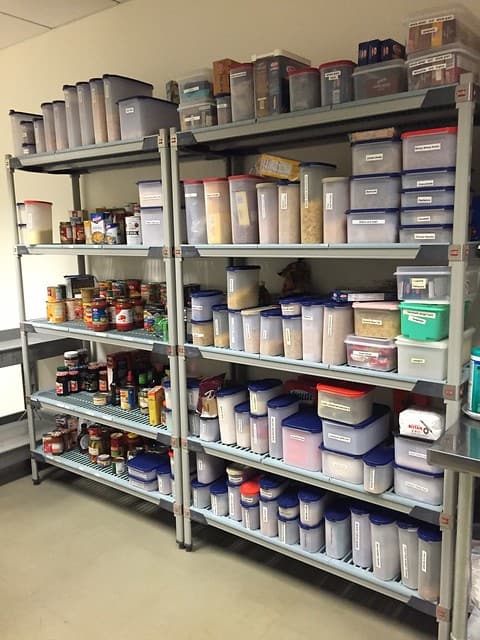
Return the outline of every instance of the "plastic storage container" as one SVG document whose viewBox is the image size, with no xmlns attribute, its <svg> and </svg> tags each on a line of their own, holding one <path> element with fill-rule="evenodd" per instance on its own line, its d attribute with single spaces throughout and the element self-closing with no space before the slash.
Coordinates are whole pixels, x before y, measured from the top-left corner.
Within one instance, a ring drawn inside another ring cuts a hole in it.
<svg viewBox="0 0 480 640">
<path fill-rule="evenodd" d="M 76 86 L 68 85 L 64 85 L 63 89 L 65 100 L 66 119 L 68 144 L 69 148 L 74 148 L 82 145 L 80 126 L 79 107 L 77 90 Z"/>
<path fill-rule="evenodd" d="M 203 484 L 210 484 L 216 480 L 224 473 L 225 465 L 225 461 L 219 458 L 203 453 L 198 452 L 196 456 L 197 480 Z"/>
<path fill-rule="evenodd" d="M 37 119 L 42 117 L 41 115 L 10 110 L 9 115 L 11 126 L 14 148 L 14 152 L 17 157 L 21 156 L 23 153 L 22 145 L 24 141 L 22 134 L 21 122 L 33 122 Z M 51 103 L 44 103 L 41 107 L 43 115 L 45 111 L 44 108 L 45 104 L 51 105 Z M 52 121 L 52 128 L 53 126 L 53 119 Z M 54 131 L 53 136 L 54 138 Z"/>
<path fill-rule="evenodd" d="M 243 503 L 250 505 L 258 505 L 260 496 L 259 489 L 259 479 L 260 478 L 256 477 L 252 479 L 244 482 L 240 486 L 241 499 Z"/>
<path fill-rule="evenodd" d="M 300 190 L 301 194 L 300 211 L 301 239 L 301 244 L 323 243 L 323 188 L 322 179 L 330 176 L 335 173 L 336 167 L 335 165 L 318 162 L 307 162 L 300 164 Z"/>
<path fill-rule="evenodd" d="M 446 168 L 430 169 L 415 169 L 402 172 L 402 189 L 415 189 L 437 187 L 450 187 L 455 186 L 455 181 L 456 171 L 455 167 L 444 167 Z"/>
<path fill-rule="evenodd" d="M 207 229 L 207 239 L 209 244 L 228 244 L 232 243 L 230 202 L 228 182 L 227 178 L 208 178 L 203 180 L 205 199 L 205 209 Z"/>
<path fill-rule="evenodd" d="M 353 100 L 353 82 L 352 75 L 356 65 L 354 62 L 347 60 L 339 60 L 322 64 L 319 68 L 321 77 L 321 105 L 325 106 L 337 104 Z"/>
<path fill-rule="evenodd" d="M 232 122 L 232 115 L 231 98 L 230 94 L 221 94 L 216 96 L 215 95 L 217 114 L 217 122 L 219 126 L 222 125 L 228 124 Z"/>
<path fill-rule="evenodd" d="M 191 298 L 192 320 L 203 322 L 213 320 L 213 314 L 212 307 L 220 304 L 223 302 L 224 294 L 218 290 L 200 290 L 191 293 Z"/>
<path fill-rule="evenodd" d="M 368 99 L 402 92 L 407 90 L 407 79 L 406 74 L 405 61 L 401 59 L 394 59 L 359 67 L 353 73 L 353 79 L 355 100 Z"/>
<path fill-rule="evenodd" d="M 191 320 L 192 328 L 192 341 L 194 345 L 199 346 L 213 346 L 214 339 L 213 336 L 213 321 L 195 321 Z"/>
<path fill-rule="evenodd" d="M 235 417 L 235 406 L 247 400 L 247 391 L 242 387 L 232 387 L 218 390 L 216 395 L 217 399 L 218 415 L 220 431 L 220 439 L 225 444 L 236 444 Z"/>
<path fill-rule="evenodd" d="M 275 476 L 266 475 L 261 477 L 259 481 L 260 493 L 260 498 L 268 499 L 270 500 L 279 498 L 285 490 L 286 486 L 288 485 L 288 481 L 283 478 Z"/>
<path fill-rule="evenodd" d="M 299 501 L 297 493 L 294 491 L 288 491 L 281 494 L 278 498 L 278 514 L 283 518 L 293 520 L 299 517 Z"/>
<path fill-rule="evenodd" d="M 349 366 L 379 371 L 394 371 L 397 367 L 397 348 L 394 340 L 380 338 L 364 338 L 353 335 L 348 335 L 345 341 L 347 352 L 347 361 Z"/>
<path fill-rule="evenodd" d="M 240 522 L 242 519 L 241 503 L 240 492 L 240 487 L 229 482 L 227 483 L 228 497 L 228 514 L 231 519 Z"/>
<path fill-rule="evenodd" d="M 400 226 L 399 239 L 401 243 L 416 243 L 420 242 L 423 244 L 435 243 L 436 244 L 442 243 L 447 244 L 452 243 L 453 225 L 448 225 Z"/>
<path fill-rule="evenodd" d="M 260 529 L 262 534 L 268 537 L 276 537 L 278 534 L 278 518 L 277 520 L 278 503 L 277 499 L 268 499 L 261 496 L 260 499 Z"/>
<path fill-rule="evenodd" d="M 193 480 L 191 483 L 192 493 L 192 503 L 194 507 L 204 509 L 210 507 L 211 502 L 210 497 L 210 484 L 206 484 L 202 483 L 197 480 Z"/>
<path fill-rule="evenodd" d="M 164 242 L 164 217 L 163 208 L 150 207 L 152 208 L 141 208 L 140 214 L 141 224 L 141 237 L 144 245 L 155 246 L 163 246 Z M 127 244 L 129 243 L 127 239 Z"/>
<path fill-rule="evenodd" d="M 260 312 L 260 355 L 271 356 L 283 356 L 283 336 L 281 308 L 267 310 Z"/>
<path fill-rule="evenodd" d="M 401 225 L 406 226 L 421 226 L 426 224 L 429 225 L 452 225 L 453 223 L 454 206 L 436 207 L 437 206 L 419 207 L 415 206 L 415 207 L 401 208 Z"/>
<path fill-rule="evenodd" d="M 41 103 L 41 109 L 43 117 L 44 123 L 45 142 L 46 148 L 46 152 L 52 152 L 56 151 L 55 123 L 53 113 L 53 105 L 51 102 Z"/>
<path fill-rule="evenodd" d="M 441 47 L 456 41 L 478 48 L 478 28 L 477 19 L 462 5 L 452 5 L 447 8 L 439 8 L 415 12 L 409 16 L 407 24 L 408 28 L 407 50 L 409 54 L 420 51 L 431 49 L 435 50 Z"/>
<path fill-rule="evenodd" d="M 275 183 L 268 182 L 256 183 L 257 195 L 258 216 L 259 236 L 259 244 L 278 244 L 278 188 Z"/>
<path fill-rule="evenodd" d="M 242 310 L 241 314 L 242 318 L 244 347 L 245 352 L 257 354 L 260 352 L 260 315 L 261 311 L 277 308 L 272 306 L 268 306 L 266 307 L 256 307 L 249 309 Z"/>
<path fill-rule="evenodd" d="M 300 243 L 301 234 L 300 215 L 300 182 L 283 180 L 278 183 L 278 238 L 279 244 L 296 244 Z"/>
<path fill-rule="evenodd" d="M 142 180 L 137 182 L 139 198 L 139 203 L 141 208 L 163 208 L 164 204 L 163 195 L 162 182 L 159 180 Z"/>
<path fill-rule="evenodd" d="M 92 105 L 92 97 L 89 82 L 79 82 L 76 84 L 78 99 L 78 105 L 80 126 L 81 138 L 81 142 L 83 146 L 95 144 L 94 127 Z"/>
<path fill-rule="evenodd" d="M 218 348 L 229 348 L 230 344 L 229 339 L 229 319 L 227 306 L 222 304 L 223 305 L 216 305 L 212 306 L 214 338 L 214 346 Z"/>
<path fill-rule="evenodd" d="M 454 203 L 454 197 L 455 187 L 431 187 L 433 188 L 411 189 L 406 189 L 402 190 L 401 201 L 402 208 L 409 207 L 421 207 L 425 206 L 432 207 L 453 207 Z"/>
<path fill-rule="evenodd" d="M 187 378 L 187 406 L 189 411 L 193 411 L 197 410 L 198 401 L 199 397 L 199 381 L 195 378 Z"/>
<path fill-rule="evenodd" d="M 328 496 L 326 492 L 320 489 L 311 488 L 302 489 L 298 492 L 299 504 L 299 515 L 301 524 L 310 527 L 315 527 L 319 525 L 323 518 Z"/>
<path fill-rule="evenodd" d="M 227 516 L 229 512 L 228 492 L 227 483 L 223 479 L 217 481 L 210 485 L 211 505 L 212 513 L 217 516 Z"/>
<path fill-rule="evenodd" d="M 328 450 L 321 444 L 322 456 L 323 474 L 331 478 L 359 485 L 363 484 L 363 468 L 362 455 L 356 455 L 342 454 Z"/>
<path fill-rule="evenodd" d="M 386 338 L 391 339 L 396 337 L 400 332 L 400 317 L 399 304 L 396 302 L 383 302 L 354 302 L 352 306 L 354 310 L 354 326 L 356 336 L 375 338 Z"/>
<path fill-rule="evenodd" d="M 278 517 L 278 537 L 280 542 L 284 544 L 291 545 L 295 545 L 299 543 L 299 522 L 298 518 L 294 519 L 287 519 L 280 515 Z"/>
<path fill-rule="evenodd" d="M 325 525 L 323 519 L 322 522 L 315 526 L 310 526 L 299 522 L 300 545 L 301 549 L 309 553 L 316 553 L 322 549 L 325 545 Z"/>
<path fill-rule="evenodd" d="M 419 549 L 419 554 L 418 593 L 420 597 L 432 602 L 437 602 L 440 596 L 441 549 L 442 534 L 439 528 L 425 526 L 418 529 Z"/>
<path fill-rule="evenodd" d="M 366 492 L 377 494 L 383 493 L 391 488 L 393 483 L 393 450 L 391 447 L 379 446 L 367 453 L 363 458 L 364 470 L 364 488 Z"/>
<path fill-rule="evenodd" d="M 398 241 L 399 209 L 373 209 L 371 210 L 350 210 L 347 214 L 347 239 L 348 243 L 395 243 Z"/>
<path fill-rule="evenodd" d="M 303 302 L 310 300 L 310 298 L 303 296 L 288 296 L 290 297 L 280 298 L 279 303 L 281 307 L 283 317 L 292 317 L 300 315 L 302 307 Z"/>
<path fill-rule="evenodd" d="M 409 55 L 407 62 L 408 76 L 408 89 L 412 91 L 451 84 L 459 82 L 462 74 L 472 72 L 477 79 L 480 62 L 480 56 L 476 50 L 461 46 L 457 43 L 424 53 Z"/>
<path fill-rule="evenodd" d="M 325 510 L 325 535 L 326 555 L 335 559 L 342 559 L 350 552 L 352 547 L 351 530 L 351 522 L 349 509 L 344 503 L 338 502 L 333 504 Z"/>
<path fill-rule="evenodd" d="M 304 300 L 301 307 L 302 312 L 301 317 L 302 345 L 302 358 L 307 361 L 314 362 L 322 362 L 323 334 L 324 308 L 324 302 L 313 300 Z"/>
<path fill-rule="evenodd" d="M 446 127 L 444 128 L 439 128 L 406 132 L 402 134 L 403 148 L 403 168 L 406 172 L 408 170 L 444 167 L 452 167 L 456 165 L 457 127 Z"/>
<path fill-rule="evenodd" d="M 134 139 L 155 134 L 162 128 L 167 129 L 170 127 L 178 127 L 179 122 L 178 118 L 177 105 L 169 101 L 144 95 L 129 97 L 118 101 L 118 109 L 120 117 L 120 134 L 122 140 Z"/>
<path fill-rule="evenodd" d="M 239 447 L 250 449 L 251 444 L 250 429 L 250 403 L 248 401 L 240 404 L 235 407 L 235 419 L 236 441 Z"/>
<path fill-rule="evenodd" d="M 217 112 L 216 103 L 212 101 L 206 101 L 206 102 L 182 104 L 178 107 L 178 111 L 180 120 L 180 127 L 182 131 L 186 131 L 194 129 L 204 128 L 213 126 L 217 124 Z"/>
<path fill-rule="evenodd" d="M 268 414 L 268 433 L 269 445 L 268 452 L 271 457 L 279 459 L 283 457 L 283 447 L 282 424 L 283 420 L 299 411 L 299 401 L 297 397 L 293 395 L 287 394 L 273 398 L 267 402 Z"/>
<path fill-rule="evenodd" d="M 57 100 L 52 102 L 55 131 L 56 149 L 61 150 L 68 148 L 68 139 L 66 118 L 65 101 Z"/>
<path fill-rule="evenodd" d="M 388 173 L 399 173 L 402 169 L 402 144 L 400 140 L 394 139 L 383 139 L 385 140 L 367 141 L 361 141 L 352 143 L 352 161 L 353 175 L 357 176 L 362 175 L 379 173 L 383 174 Z"/>
<path fill-rule="evenodd" d="M 167 464 L 157 468 L 157 473 L 158 487 L 159 493 L 164 495 L 168 495 L 172 494 L 172 480 L 170 470 L 170 466 L 167 462 Z"/>
<path fill-rule="evenodd" d="M 390 429 L 390 412 L 389 408 L 383 405 L 374 404 L 372 416 L 360 423 L 356 424 L 349 424 L 323 419 L 323 441 L 326 448 L 337 452 L 355 455 L 362 455 L 369 451 L 375 447 L 388 437 Z"/>
<path fill-rule="evenodd" d="M 373 568 L 373 573 L 376 578 L 387 581 L 396 579 L 400 572 L 400 564 L 398 534 L 394 516 L 386 512 L 375 512 L 370 515 Z"/>
<path fill-rule="evenodd" d="M 258 227 L 258 217 L 256 185 L 262 181 L 262 178 L 249 174 L 232 176 L 228 177 L 230 196 L 231 222 L 232 230 L 232 240 L 233 244 L 255 244 L 259 242 Z"/>
<path fill-rule="evenodd" d="M 229 335 L 229 347 L 231 350 L 240 351 L 244 351 L 243 332 L 243 325 L 241 313 L 239 310 L 234 310 L 228 309 Z"/>
<path fill-rule="evenodd" d="M 198 436 L 200 435 L 200 423 L 199 418 L 200 418 L 199 414 L 195 411 L 189 411 L 188 415 L 189 431 L 191 435 Z"/>
<path fill-rule="evenodd" d="M 118 75 L 108 74 L 104 74 L 103 77 L 108 141 L 113 141 L 121 139 L 121 133 L 120 112 L 118 102 L 124 99 L 139 96 L 143 96 L 152 97 L 153 85 L 137 80 Z M 174 110 L 173 104 L 169 109 Z M 148 109 L 150 115 L 151 105 Z M 175 123 L 176 119 L 171 121 Z"/>
<path fill-rule="evenodd" d="M 241 63 L 232 65 L 230 72 L 231 103 L 232 113 L 232 122 L 254 119 L 255 115 L 254 86 L 254 68 L 253 63 Z"/>
<path fill-rule="evenodd" d="M 180 103 L 192 103 L 204 100 L 211 99 L 212 95 L 212 70 L 209 68 L 204 68 L 193 71 L 187 76 L 183 77 L 178 80 L 179 86 Z"/>
<path fill-rule="evenodd" d="M 324 306 L 323 340 L 322 351 L 322 363 L 330 365 L 343 365 L 346 361 L 346 353 L 345 338 L 353 332 L 353 310 L 350 304 L 340 304 L 328 302 Z"/>
<path fill-rule="evenodd" d="M 102 78 L 93 78 L 89 80 L 91 96 L 91 101 L 93 118 L 94 136 L 95 144 L 105 143 L 108 139 L 107 132 L 105 97 L 104 83 Z"/>
<path fill-rule="evenodd" d="M 236 463 L 232 463 L 227 466 L 226 470 L 228 478 L 228 480 L 232 485 L 239 486 L 244 482 L 248 480 L 249 476 L 250 478 L 253 470 Z"/>
<path fill-rule="evenodd" d="M 226 267 L 227 275 L 227 305 L 230 310 L 241 310 L 258 305 L 259 287 L 259 274 L 260 266 L 244 265 L 246 266 Z"/>
<path fill-rule="evenodd" d="M 248 385 L 249 396 L 252 415 L 267 415 L 268 407 L 267 405 L 268 401 L 282 394 L 283 388 L 283 384 L 281 380 L 277 379 L 263 379 L 250 382 Z"/>
<path fill-rule="evenodd" d="M 283 337 L 284 347 L 284 354 L 286 358 L 294 359 L 298 360 L 302 359 L 303 350 L 302 349 L 302 317 L 300 314 L 293 316 L 282 316 Z"/>
<path fill-rule="evenodd" d="M 199 180 L 184 180 L 185 207 L 186 213 L 186 220 L 187 242 L 192 245 L 203 244 L 207 244 L 207 232 L 206 221 L 205 202 L 203 181 Z"/>
<path fill-rule="evenodd" d="M 24 200 L 24 214 L 26 222 L 26 243 L 32 245 L 37 244 L 48 244 L 52 243 L 52 203 L 48 202 L 33 200 Z"/>
<path fill-rule="evenodd" d="M 395 462 L 399 465 L 414 470 L 430 473 L 440 473 L 444 470 L 436 465 L 432 465 L 427 462 L 427 452 L 432 446 L 431 442 L 405 436 L 395 435 Z"/>
<path fill-rule="evenodd" d="M 309 67 L 290 70 L 288 75 L 290 102 L 290 111 L 292 112 L 320 107 L 321 105 L 321 91 L 320 74 L 318 69 Z"/>
<path fill-rule="evenodd" d="M 414 520 L 402 517 L 397 523 L 400 557 L 401 581 L 407 587 L 414 590 L 418 590 L 418 536 L 417 534 L 419 526 Z"/>
<path fill-rule="evenodd" d="M 358 424 L 363 422 L 372 416 L 373 410 L 373 398 L 374 388 L 369 386 L 351 383 L 332 384 L 317 383 L 318 399 L 318 415 L 323 418 L 352 425 Z"/>
<path fill-rule="evenodd" d="M 441 505 L 443 498 L 443 473 L 428 473 L 415 470 L 400 466 L 394 463 L 394 490 L 396 494 L 409 498 L 416 501 L 434 505 Z"/>
<path fill-rule="evenodd" d="M 319 448 L 323 440 L 322 431 L 322 420 L 318 418 L 315 414 L 309 411 L 301 411 L 286 418 L 282 422 L 283 458 L 285 463 L 304 469 L 312 471 L 322 471 L 322 455 Z"/>
<path fill-rule="evenodd" d="M 155 454 L 142 454 L 134 457 L 127 461 L 128 476 L 141 481 L 146 482 L 157 481 L 157 468 L 162 464 L 162 459 Z"/>
<path fill-rule="evenodd" d="M 263 454 L 267 453 L 269 445 L 268 436 L 268 415 L 255 415 L 251 413 L 250 417 L 251 443 L 251 449 L 254 453 Z"/>
<path fill-rule="evenodd" d="M 37 153 L 42 153 L 46 152 L 46 146 L 44 124 L 43 117 L 38 117 L 33 120 L 34 135 L 36 150 Z"/>
<path fill-rule="evenodd" d="M 437 341 L 448 337 L 449 331 L 449 316 L 450 306 L 447 304 L 420 304 L 404 301 L 400 303 L 401 317 L 401 333 L 404 337 L 419 340 L 430 340 Z"/>
<path fill-rule="evenodd" d="M 370 514 L 370 508 L 366 505 L 359 503 L 354 503 L 350 508 L 351 518 L 352 554 L 352 560 L 354 565 L 365 569 L 372 569 L 372 564 L 371 528 L 369 516 Z"/>
<path fill-rule="evenodd" d="M 399 207 L 400 203 L 401 177 L 399 172 L 391 174 L 384 174 L 357 176 L 353 176 L 350 183 L 350 201 L 352 210 L 390 209 Z"/>
<path fill-rule="evenodd" d="M 418 303 L 422 301 L 426 303 L 435 302 L 448 302 L 450 295 L 450 268 L 443 266 L 428 266 L 424 267 L 410 266 L 399 266 L 395 272 L 397 280 L 397 294 L 399 300 L 405 300 Z"/>
<path fill-rule="evenodd" d="M 347 238 L 346 233 L 346 226 L 347 222 L 346 213 L 350 208 L 350 179 L 346 177 L 331 177 L 322 179 L 323 187 L 323 242 L 328 243 L 345 243 Z"/>
</svg>

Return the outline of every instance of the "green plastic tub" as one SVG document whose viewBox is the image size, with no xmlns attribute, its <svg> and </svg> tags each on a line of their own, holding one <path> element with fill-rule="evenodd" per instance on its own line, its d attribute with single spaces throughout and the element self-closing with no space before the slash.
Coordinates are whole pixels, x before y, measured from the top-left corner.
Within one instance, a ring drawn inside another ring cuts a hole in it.
<svg viewBox="0 0 480 640">
<path fill-rule="evenodd" d="M 448 337 L 449 331 L 449 304 L 434 304 L 430 305 L 405 302 L 400 302 L 401 318 L 401 331 L 402 335 L 408 338 L 416 340 L 433 341 L 441 340 Z"/>
</svg>

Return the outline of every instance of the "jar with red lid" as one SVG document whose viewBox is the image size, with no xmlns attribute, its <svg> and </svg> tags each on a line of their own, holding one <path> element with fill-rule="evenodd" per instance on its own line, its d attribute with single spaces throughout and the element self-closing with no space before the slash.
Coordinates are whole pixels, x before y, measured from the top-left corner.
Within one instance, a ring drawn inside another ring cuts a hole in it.
<svg viewBox="0 0 480 640">
<path fill-rule="evenodd" d="M 115 308 L 116 322 L 116 327 L 117 331 L 128 331 L 134 329 L 133 310 L 133 306 L 131 301 L 126 298 L 117 299 Z M 142 312 L 142 325 L 143 323 L 143 310 Z"/>
<path fill-rule="evenodd" d="M 133 320 L 134 328 L 140 328 L 140 329 L 144 327 L 144 300 L 139 296 L 134 296 L 131 300 L 133 307 Z"/>
<path fill-rule="evenodd" d="M 56 396 L 67 396 L 70 390 L 69 387 L 69 372 L 67 366 L 58 366 L 56 373 Z"/>
<path fill-rule="evenodd" d="M 138 279 L 128 279 L 127 282 L 128 294 L 130 298 L 136 297 L 141 295 L 141 281 Z"/>
<path fill-rule="evenodd" d="M 88 433 L 89 437 L 94 437 L 92 436 L 99 437 L 101 433 L 101 427 L 97 425 L 90 425 L 88 428 Z"/>
<path fill-rule="evenodd" d="M 93 330 L 97 332 L 104 331 L 108 330 L 109 326 L 108 322 L 107 303 L 106 298 L 100 297 L 95 299 L 92 303 L 92 326 Z"/>
<path fill-rule="evenodd" d="M 51 440 L 51 453 L 54 455 L 61 455 L 64 451 L 64 439 L 62 431 L 55 431 L 50 434 Z"/>
</svg>

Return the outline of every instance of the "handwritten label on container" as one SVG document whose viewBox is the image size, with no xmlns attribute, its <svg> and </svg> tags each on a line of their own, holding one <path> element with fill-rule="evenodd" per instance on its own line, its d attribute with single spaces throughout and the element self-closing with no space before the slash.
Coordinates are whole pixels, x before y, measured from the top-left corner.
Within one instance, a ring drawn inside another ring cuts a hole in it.
<svg viewBox="0 0 480 640">
<path fill-rule="evenodd" d="M 327 400 L 320 400 L 320 404 L 321 406 L 345 412 L 351 412 L 351 407 L 347 405 L 340 404 Z"/>
<path fill-rule="evenodd" d="M 432 204 L 433 200 L 433 197 L 431 196 L 418 196 L 417 199 L 417 204 Z"/>
<path fill-rule="evenodd" d="M 413 364 L 424 364 L 426 363 L 426 359 L 418 358 L 410 358 L 410 363 Z"/>
<path fill-rule="evenodd" d="M 329 210 L 329 211 L 333 210 L 334 206 L 334 196 L 333 192 L 327 192 L 325 195 L 325 210 Z"/>
<path fill-rule="evenodd" d="M 378 189 L 365 189 L 364 192 L 365 195 L 368 196 L 374 195 L 378 195 Z"/>
<path fill-rule="evenodd" d="M 386 220 L 382 219 L 361 219 L 357 220 L 352 220 L 352 224 L 355 225 L 382 225 L 386 224 Z"/>
<path fill-rule="evenodd" d="M 434 143 L 430 144 L 414 145 L 414 151 L 415 153 L 420 152 L 429 152 L 442 150 L 441 149 L 442 146 L 441 143 Z"/>
<path fill-rule="evenodd" d="M 366 154 L 365 159 L 366 162 L 372 162 L 383 161 L 384 157 L 384 153 L 379 153 L 375 154 Z"/>
<path fill-rule="evenodd" d="M 414 239 L 417 240 L 435 240 L 436 238 L 436 234 L 434 233 L 414 233 Z"/>
<path fill-rule="evenodd" d="M 327 437 L 333 440 L 346 443 L 350 443 L 352 439 L 351 438 L 351 437 L 344 436 L 332 433 L 327 433 Z"/>
<path fill-rule="evenodd" d="M 413 289 L 426 289 L 427 287 L 428 282 L 426 278 L 412 278 L 410 282 Z"/>
<path fill-rule="evenodd" d="M 362 324 L 368 325 L 381 326 L 383 325 L 383 321 L 378 319 L 368 318 L 362 318 Z"/>
</svg>

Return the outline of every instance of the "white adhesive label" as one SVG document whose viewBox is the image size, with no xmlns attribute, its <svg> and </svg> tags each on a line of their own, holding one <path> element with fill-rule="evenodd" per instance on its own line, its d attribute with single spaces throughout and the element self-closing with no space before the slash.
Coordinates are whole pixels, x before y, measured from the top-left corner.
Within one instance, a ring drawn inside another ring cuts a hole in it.
<svg viewBox="0 0 480 640">
<path fill-rule="evenodd" d="M 386 224 L 386 220 L 384 219 L 361 219 L 357 220 L 352 220 L 352 224 L 355 225 L 382 225 Z"/>
<path fill-rule="evenodd" d="M 410 363 L 413 364 L 425 364 L 426 362 L 426 360 L 421 358 L 410 358 Z"/>
<path fill-rule="evenodd" d="M 246 191 L 239 191 L 235 193 L 235 201 L 237 212 L 237 218 L 239 226 L 250 226 L 250 219 L 247 195 Z"/>
<path fill-rule="evenodd" d="M 229 492 L 229 514 L 232 515 L 235 513 L 235 496 L 233 492 Z"/>
<path fill-rule="evenodd" d="M 453 20 L 456 17 L 452 14 L 447 14 L 447 15 L 424 18 L 418 20 L 412 21 L 408 23 L 409 28 L 414 27 L 433 24 L 439 22 L 444 22 Z"/>
<path fill-rule="evenodd" d="M 192 308 L 193 310 L 202 311 L 203 311 L 204 308 L 202 304 L 196 303 L 192 303 L 191 309 Z"/>
<path fill-rule="evenodd" d="M 362 318 L 362 324 L 368 325 L 381 326 L 383 325 L 383 321 L 378 319 L 368 318 Z"/>
<path fill-rule="evenodd" d="M 436 238 L 436 234 L 434 233 L 414 233 L 414 239 L 417 240 L 435 240 Z"/>
<path fill-rule="evenodd" d="M 334 196 L 333 192 L 327 192 L 325 195 L 325 210 L 331 211 L 334 207 Z"/>
<path fill-rule="evenodd" d="M 435 312 L 431 312 L 413 311 L 405 310 L 405 312 L 409 319 L 410 320 L 414 321 L 413 318 L 423 318 L 434 319 L 438 316 Z"/>
<path fill-rule="evenodd" d="M 321 400 L 320 403 L 321 406 L 345 412 L 351 412 L 351 407 L 347 405 L 340 404 L 327 400 Z"/>
<path fill-rule="evenodd" d="M 230 78 L 236 79 L 245 77 L 247 75 L 247 71 L 240 71 L 238 72 L 233 72 L 235 73 L 230 72 Z"/>
<path fill-rule="evenodd" d="M 303 182 L 304 184 L 304 191 L 303 195 L 304 199 L 304 208 L 307 209 L 309 208 L 309 175 L 305 173 Z"/>
<path fill-rule="evenodd" d="M 375 154 L 366 154 L 365 159 L 366 162 L 372 162 L 383 161 L 384 157 L 384 153 L 379 153 Z"/>
<path fill-rule="evenodd" d="M 277 442 L 276 416 L 271 416 L 270 419 L 270 440 L 271 444 L 276 444 Z"/>
<path fill-rule="evenodd" d="M 206 193 L 206 197 L 210 199 L 211 198 L 220 198 L 221 196 L 221 194 L 217 192 Z"/>
<path fill-rule="evenodd" d="M 260 193 L 260 217 L 265 220 L 266 218 L 266 202 L 265 195 L 264 193 Z"/>
<path fill-rule="evenodd" d="M 416 221 L 418 223 L 427 223 L 431 222 L 431 216 L 417 216 Z"/>
<path fill-rule="evenodd" d="M 433 197 L 431 196 L 418 196 L 417 199 L 417 204 L 432 204 L 433 200 Z"/>
<path fill-rule="evenodd" d="M 408 546 L 404 543 L 402 543 L 401 548 L 402 570 L 403 578 L 407 580 L 409 578 L 408 563 Z"/>
<path fill-rule="evenodd" d="M 215 495 L 211 495 L 211 504 L 212 510 L 215 515 L 219 515 L 218 512 L 218 503 L 217 496 Z"/>
<path fill-rule="evenodd" d="M 378 189 L 365 189 L 364 192 L 365 195 L 368 196 L 374 195 L 378 195 Z"/>
<path fill-rule="evenodd" d="M 429 152 L 442 150 L 441 149 L 442 146 L 441 143 L 433 143 L 431 144 L 414 145 L 414 151 L 415 153 L 420 152 Z"/>
<path fill-rule="evenodd" d="M 437 33 L 438 29 L 437 27 L 431 27 L 429 28 L 421 29 L 421 35 L 426 35 L 433 34 Z"/>
<path fill-rule="evenodd" d="M 305 442 L 306 438 L 303 436 L 291 433 L 289 435 L 290 440 L 294 440 L 300 442 Z"/>
<path fill-rule="evenodd" d="M 423 550 L 422 549 L 421 556 L 421 569 L 422 573 L 426 573 L 428 564 L 427 561 L 427 551 Z"/>
<path fill-rule="evenodd" d="M 198 196 L 198 194 L 196 193 L 185 193 L 185 197 L 186 199 L 197 198 Z"/>
<path fill-rule="evenodd" d="M 214 334 L 217 336 L 221 335 L 220 334 L 220 324 L 218 318 L 215 318 L 214 321 Z"/>
<path fill-rule="evenodd" d="M 254 394 L 250 394 L 250 400 L 251 408 L 251 412 L 255 414 L 258 410 L 258 406 L 257 397 L 256 393 L 252 393 Z"/>
<path fill-rule="evenodd" d="M 330 81 L 334 81 L 341 77 L 343 71 L 339 70 L 332 70 L 334 71 L 330 71 L 324 72 L 324 77 Z"/>
<path fill-rule="evenodd" d="M 373 358 L 377 358 L 380 356 L 379 352 L 363 351 L 358 350 L 354 350 L 350 353 L 350 357 L 354 360 L 360 362 L 365 362 L 370 359 Z"/>
<path fill-rule="evenodd" d="M 370 466 L 369 471 L 368 486 L 370 491 L 374 491 L 375 487 L 375 481 L 376 469 Z"/>
<path fill-rule="evenodd" d="M 411 457 L 418 458 L 426 460 L 427 458 L 427 456 L 426 452 L 422 452 L 410 450 L 409 449 L 408 454 Z"/>
<path fill-rule="evenodd" d="M 183 90 L 183 93 L 186 94 L 192 93 L 196 91 L 199 91 L 200 87 L 198 86 L 192 86 L 194 87 L 187 88 Z"/>
<path fill-rule="evenodd" d="M 340 462 L 336 460 L 335 460 L 332 462 L 332 466 L 336 469 L 343 471 L 345 471 L 348 469 L 348 465 L 345 463 Z"/>
<path fill-rule="evenodd" d="M 418 188 L 434 186 L 434 180 L 432 179 L 428 180 L 417 180 L 416 183 L 416 187 Z"/>
<path fill-rule="evenodd" d="M 417 483 L 416 483 L 409 481 L 405 482 L 405 486 L 421 492 L 424 493 L 429 493 L 429 489 L 426 487 Z"/>
<path fill-rule="evenodd" d="M 279 538 L 282 543 L 286 543 L 286 524 L 282 522 L 279 522 Z"/>
<path fill-rule="evenodd" d="M 425 325 L 426 324 L 426 320 L 423 318 L 411 315 L 411 316 L 408 317 L 408 320 L 413 323 L 421 325 Z"/>
<path fill-rule="evenodd" d="M 262 514 L 262 522 L 264 523 L 268 523 L 268 509 L 266 506 L 262 506 L 262 510 L 261 508 Z"/>
<path fill-rule="evenodd" d="M 334 319 L 332 314 L 330 314 L 328 315 L 327 326 L 327 336 L 329 337 L 333 336 L 333 332 L 334 326 L 333 319 Z"/>
<path fill-rule="evenodd" d="M 382 566 L 381 546 L 379 542 L 375 541 L 374 547 L 375 553 L 374 552 L 375 558 L 375 567 L 377 568 L 381 568 Z"/>
<path fill-rule="evenodd" d="M 291 329 L 287 327 L 285 330 L 285 341 L 288 347 L 292 345 L 292 338 L 291 333 L 292 335 Z"/>
<path fill-rule="evenodd" d="M 288 195 L 286 192 L 282 192 L 280 195 L 280 210 L 282 210 L 283 211 L 288 209 Z"/>
<path fill-rule="evenodd" d="M 414 289 L 426 289 L 427 287 L 428 280 L 425 278 L 412 278 L 410 282 L 411 282 L 411 287 Z"/>
<path fill-rule="evenodd" d="M 354 535 L 353 544 L 355 552 L 360 550 L 360 524 L 357 520 L 354 523 Z"/>
<path fill-rule="evenodd" d="M 332 433 L 327 433 L 327 437 L 333 440 L 334 440 L 345 443 L 350 443 L 351 441 L 351 437 L 344 436 Z"/>
<path fill-rule="evenodd" d="M 125 114 L 131 114 L 135 112 L 135 108 L 133 107 L 128 107 L 124 109 Z"/>
</svg>

